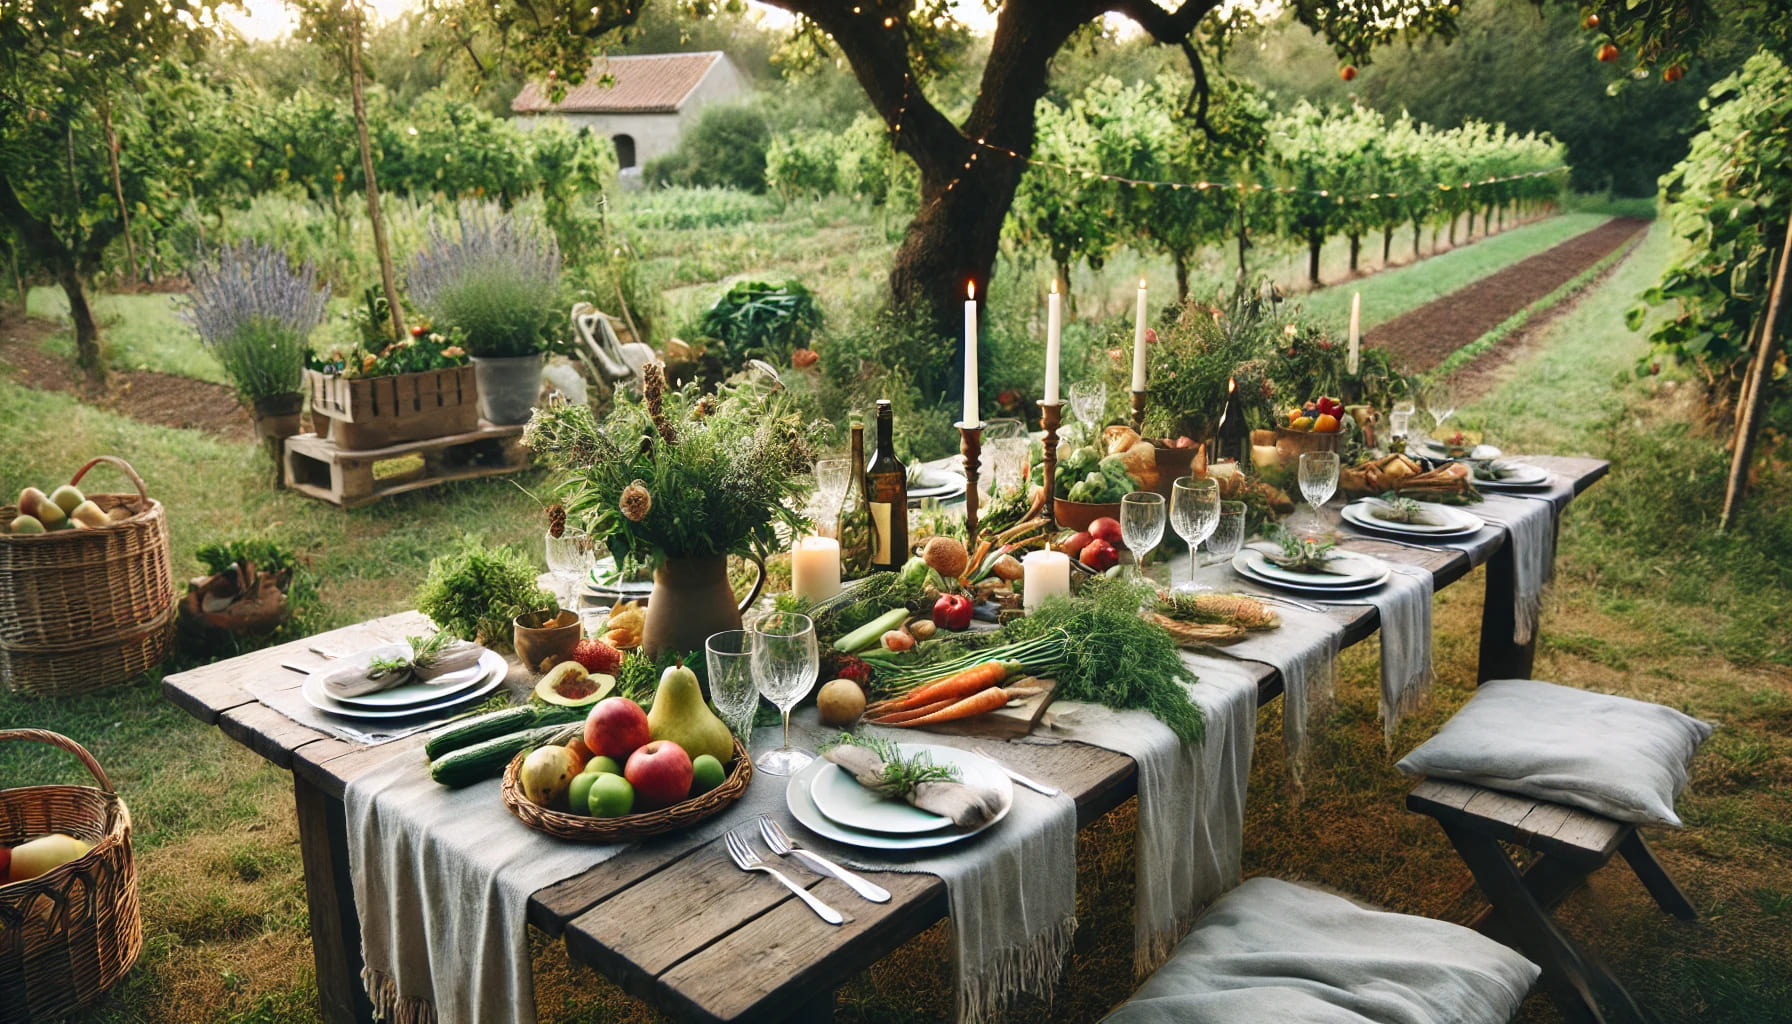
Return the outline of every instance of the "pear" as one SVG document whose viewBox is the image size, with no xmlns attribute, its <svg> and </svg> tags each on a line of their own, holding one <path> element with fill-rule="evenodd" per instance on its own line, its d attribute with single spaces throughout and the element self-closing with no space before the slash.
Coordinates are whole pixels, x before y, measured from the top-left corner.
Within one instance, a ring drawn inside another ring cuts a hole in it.
<svg viewBox="0 0 1792 1024">
<path fill-rule="evenodd" d="M 19 515 L 10 522 L 9 529 L 12 534 L 41 534 L 46 532 L 43 523 L 33 516 L 27 515 Z"/>
<path fill-rule="evenodd" d="M 78 527 L 95 528 L 108 525 L 111 521 L 105 511 L 93 501 L 84 499 L 71 510 L 69 510 L 68 517 L 72 524 Z"/>
<path fill-rule="evenodd" d="M 52 531 L 66 528 L 71 525 L 66 514 L 61 507 L 46 497 L 42 497 L 37 504 L 36 512 L 31 513 L 46 529 Z"/>
<path fill-rule="evenodd" d="M 40 489 L 33 487 L 26 487 L 20 493 L 16 503 L 20 514 L 31 516 L 43 521 L 42 509 L 46 505 L 51 504 L 50 500 Z"/>
<path fill-rule="evenodd" d="M 50 500 L 59 506 L 66 513 L 71 515 L 77 507 L 86 501 L 85 495 L 74 485 L 65 484 L 57 488 L 50 496 Z"/>
<path fill-rule="evenodd" d="M 706 704 L 696 674 L 686 666 L 674 665 L 663 672 L 648 718 L 650 740 L 668 740 L 677 744 L 693 759 L 707 754 L 726 764 L 733 757 L 733 737 L 726 724 L 711 712 Z"/>
</svg>

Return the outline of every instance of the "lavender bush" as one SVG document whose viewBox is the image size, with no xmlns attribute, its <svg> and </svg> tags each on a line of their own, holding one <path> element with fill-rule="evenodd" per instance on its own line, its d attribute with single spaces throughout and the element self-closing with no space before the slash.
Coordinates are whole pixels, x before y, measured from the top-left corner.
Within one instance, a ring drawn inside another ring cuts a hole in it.
<svg viewBox="0 0 1792 1024">
<path fill-rule="evenodd" d="M 411 261 L 407 274 L 408 293 L 438 331 L 455 330 L 473 357 L 491 358 L 525 356 L 548 350 L 559 319 L 560 252 L 551 237 L 488 205 L 463 204 L 458 213 L 458 232 L 452 234 L 439 223 L 431 225 L 423 250 Z"/>
<path fill-rule="evenodd" d="M 194 327 L 207 349 L 217 358 L 246 401 L 300 393 L 310 334 L 324 321 L 329 291 L 327 284 L 320 288 L 316 268 L 308 262 L 295 269 L 281 252 L 272 247 L 246 241 L 223 249 L 190 270 L 193 286 L 184 318 Z"/>
</svg>

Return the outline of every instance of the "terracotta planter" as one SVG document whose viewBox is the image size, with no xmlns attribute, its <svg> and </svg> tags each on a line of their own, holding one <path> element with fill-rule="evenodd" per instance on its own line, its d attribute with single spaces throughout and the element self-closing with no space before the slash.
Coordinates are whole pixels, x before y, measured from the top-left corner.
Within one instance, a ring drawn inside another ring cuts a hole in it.
<svg viewBox="0 0 1792 1024">
<path fill-rule="evenodd" d="M 513 619 L 513 645 L 519 660 L 532 671 L 541 671 L 541 664 L 551 657 L 558 663 L 571 657 L 582 636 L 581 622 L 577 614 L 568 610 L 557 608 L 524 613 Z"/>
<path fill-rule="evenodd" d="M 339 375 L 307 371 L 306 377 L 314 420 L 320 434 L 345 450 L 366 450 L 405 442 L 472 432 L 479 426 L 478 392 L 474 367 L 468 366 L 370 378 L 349 379 Z"/>
<path fill-rule="evenodd" d="M 643 638 L 643 654 L 655 660 L 664 652 L 702 652 L 709 637 L 718 632 L 742 628 L 742 613 L 757 600 L 765 579 L 764 565 L 755 560 L 759 574 L 749 594 L 738 602 L 728 581 L 726 556 L 669 558 L 656 569 L 654 589 L 648 602 Z"/>
<path fill-rule="evenodd" d="M 495 358 L 474 357 L 472 361 L 477 382 L 477 405 L 481 418 L 495 425 L 517 425 L 528 421 L 540 393 L 545 355 L 535 355 Z"/>
</svg>

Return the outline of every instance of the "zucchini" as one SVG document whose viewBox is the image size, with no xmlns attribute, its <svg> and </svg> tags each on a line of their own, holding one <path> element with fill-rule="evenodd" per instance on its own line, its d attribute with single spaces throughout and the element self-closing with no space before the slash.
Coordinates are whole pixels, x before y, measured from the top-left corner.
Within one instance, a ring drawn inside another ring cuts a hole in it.
<svg viewBox="0 0 1792 1024">
<path fill-rule="evenodd" d="M 431 777 L 439 784 L 452 788 L 459 788 L 487 779 L 500 777 L 509 762 L 521 751 L 549 743 L 568 726 L 561 722 L 529 728 L 519 732 L 512 732 L 452 751 L 434 760 L 430 766 Z"/>
<path fill-rule="evenodd" d="M 839 652 L 851 654 L 867 648 L 876 643 L 885 632 L 902 626 L 910 614 L 906 607 L 899 606 L 890 610 L 868 623 L 836 640 L 834 647 Z"/>
<path fill-rule="evenodd" d="M 532 703 L 526 705 L 498 710 L 471 718 L 431 736 L 425 746 L 426 756 L 433 761 L 453 751 L 536 726 L 571 723 L 582 719 L 586 709 L 559 707 Z"/>
</svg>

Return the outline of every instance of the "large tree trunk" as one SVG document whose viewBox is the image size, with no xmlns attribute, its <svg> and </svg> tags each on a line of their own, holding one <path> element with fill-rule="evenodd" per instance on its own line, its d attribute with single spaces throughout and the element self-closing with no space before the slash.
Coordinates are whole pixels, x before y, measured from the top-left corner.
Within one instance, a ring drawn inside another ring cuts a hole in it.
<svg viewBox="0 0 1792 1024">
<path fill-rule="evenodd" d="M 960 336 L 968 284 L 974 281 L 978 298 L 987 296 L 1003 223 L 1020 177 L 1014 161 L 978 160 L 966 171 L 959 160 L 958 172 L 949 177 L 924 173 L 920 211 L 908 227 L 907 234 L 896 255 L 889 279 L 892 298 L 899 305 L 914 305 L 926 311 L 942 336 Z"/>
<path fill-rule="evenodd" d="M 1320 273 L 1320 260 L 1324 237 L 1316 232 L 1308 236 L 1308 278 L 1311 286 L 1317 288 L 1321 286 Z"/>
<path fill-rule="evenodd" d="M 1352 275 L 1356 274 L 1358 270 L 1361 246 L 1361 235 L 1353 233 L 1348 236 L 1349 242 L 1349 270 Z"/>
<path fill-rule="evenodd" d="M 1391 258 L 1391 246 L 1394 230 L 1393 225 L 1385 225 L 1384 230 L 1383 247 L 1381 260 L 1383 268 L 1387 267 Z"/>
<path fill-rule="evenodd" d="M 1413 227 L 1412 233 L 1413 245 L 1413 258 L 1416 263 L 1421 258 L 1422 254 L 1421 250 L 1422 246 L 1422 223 L 1416 217 L 1412 223 Z"/>
<path fill-rule="evenodd" d="M 75 326 L 77 363 L 85 372 L 90 386 L 96 391 L 103 391 L 107 382 L 97 323 L 85 293 L 82 273 L 83 263 L 96 264 L 104 249 L 117 234 L 120 225 L 114 221 L 101 221 L 93 224 L 80 252 L 71 249 L 49 223 L 35 216 L 25 208 L 4 172 L 0 170 L 0 220 L 10 226 L 18 243 L 41 265 L 52 271 L 69 300 L 71 320 Z"/>
<path fill-rule="evenodd" d="M 81 278 L 73 262 L 69 261 L 56 268 L 57 282 L 64 292 L 70 308 L 70 317 L 75 330 L 77 365 L 85 371 L 91 386 L 102 391 L 105 384 L 105 368 L 99 340 L 99 330 Z"/>
<path fill-rule="evenodd" d="M 368 126 L 365 97 L 365 75 L 361 54 L 364 24 L 364 14 L 357 0 L 350 0 L 353 5 L 353 22 L 349 42 L 349 56 L 353 111 L 365 184 L 366 203 L 386 296 L 394 339 L 401 342 L 405 336 L 400 295 L 397 287 L 395 270 L 383 221 Z"/>
<path fill-rule="evenodd" d="M 1172 253 L 1175 280 L 1177 288 L 1178 304 L 1186 303 L 1189 296 L 1189 262 L 1186 254 L 1178 251 Z"/>
</svg>

